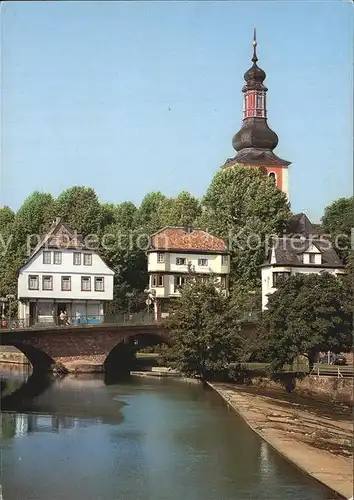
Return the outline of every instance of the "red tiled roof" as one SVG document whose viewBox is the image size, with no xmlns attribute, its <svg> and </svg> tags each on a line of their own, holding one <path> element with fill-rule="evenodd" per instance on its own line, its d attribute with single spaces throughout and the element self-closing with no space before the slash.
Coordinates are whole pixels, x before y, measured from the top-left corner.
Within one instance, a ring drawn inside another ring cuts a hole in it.
<svg viewBox="0 0 354 500">
<path fill-rule="evenodd" d="M 150 250 L 172 250 L 189 251 L 194 250 L 196 251 L 227 252 L 227 246 L 224 240 L 218 237 L 212 235 L 200 229 L 189 229 L 182 227 L 166 227 L 151 235 L 151 246 Z"/>
</svg>

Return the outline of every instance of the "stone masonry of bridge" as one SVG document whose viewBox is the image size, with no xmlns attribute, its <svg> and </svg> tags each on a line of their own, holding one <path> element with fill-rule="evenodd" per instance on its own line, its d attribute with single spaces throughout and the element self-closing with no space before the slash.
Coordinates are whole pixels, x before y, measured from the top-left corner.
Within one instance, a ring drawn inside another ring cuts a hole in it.
<svg viewBox="0 0 354 500">
<path fill-rule="evenodd" d="M 136 325 L 114 326 L 105 325 L 99 326 L 68 327 L 45 329 L 30 329 L 26 331 L 9 331 L 1 333 L 1 345 L 7 345 L 15 347 L 25 354 L 35 370 L 47 370 L 55 363 L 60 363 L 65 366 L 69 365 L 75 362 L 86 363 L 102 366 L 109 355 L 115 347 L 120 346 L 135 337 L 145 336 L 149 335 L 166 342 L 168 341 L 168 332 L 160 325 L 155 324 L 151 325 Z"/>
</svg>

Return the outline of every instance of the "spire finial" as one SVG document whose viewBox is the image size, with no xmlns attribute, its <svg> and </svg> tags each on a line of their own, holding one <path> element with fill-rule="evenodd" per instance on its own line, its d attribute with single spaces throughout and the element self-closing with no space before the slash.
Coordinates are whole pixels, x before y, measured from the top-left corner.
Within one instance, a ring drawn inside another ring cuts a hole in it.
<svg viewBox="0 0 354 500">
<path fill-rule="evenodd" d="M 253 44 L 252 42 L 253 48 L 253 55 L 252 60 L 255 64 L 258 60 L 256 52 L 257 43 L 256 34 L 256 29 L 254 26 Z"/>
</svg>

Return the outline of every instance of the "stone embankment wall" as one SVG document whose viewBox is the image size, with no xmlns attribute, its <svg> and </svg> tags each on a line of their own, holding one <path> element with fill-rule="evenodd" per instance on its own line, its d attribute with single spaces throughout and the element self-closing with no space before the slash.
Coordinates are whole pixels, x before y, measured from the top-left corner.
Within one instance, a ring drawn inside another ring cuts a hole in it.
<svg viewBox="0 0 354 500">
<path fill-rule="evenodd" d="M 353 378 L 340 378 L 332 376 L 318 376 L 310 375 L 301 380 L 297 380 L 294 391 L 301 396 L 308 396 L 330 401 L 335 401 L 353 404 Z M 264 377 L 253 377 L 251 380 L 251 384 L 255 386 L 278 389 L 282 387 L 280 383 L 276 382 Z"/>
<path fill-rule="evenodd" d="M 29 362 L 25 355 L 21 352 L 15 348 L 11 347 L 4 347 L 0 346 L 1 347 L 0 352 L 0 363 L 19 364 L 23 365 L 22 364 L 26 365 L 30 363 Z"/>
</svg>

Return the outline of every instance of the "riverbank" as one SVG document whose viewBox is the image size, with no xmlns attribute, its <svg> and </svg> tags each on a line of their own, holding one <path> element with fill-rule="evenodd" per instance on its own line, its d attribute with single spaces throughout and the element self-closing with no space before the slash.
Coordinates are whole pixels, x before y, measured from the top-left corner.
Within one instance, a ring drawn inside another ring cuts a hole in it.
<svg viewBox="0 0 354 500">
<path fill-rule="evenodd" d="M 322 483 L 345 499 L 351 498 L 353 494 L 353 458 L 352 451 L 353 427 L 352 414 L 349 406 L 338 404 L 337 405 L 299 397 L 293 394 L 288 394 L 281 390 L 268 390 L 245 386 L 239 386 L 232 384 L 214 383 L 209 385 L 220 394 L 223 399 L 241 416 L 256 433 L 271 445 L 274 449 L 300 469 Z"/>
</svg>

